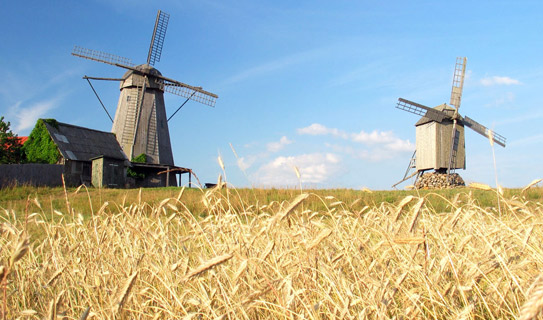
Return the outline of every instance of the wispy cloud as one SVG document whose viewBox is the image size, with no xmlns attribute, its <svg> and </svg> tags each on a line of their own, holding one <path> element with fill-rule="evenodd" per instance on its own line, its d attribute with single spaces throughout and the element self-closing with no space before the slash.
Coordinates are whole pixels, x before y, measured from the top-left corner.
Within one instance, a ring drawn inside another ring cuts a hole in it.
<svg viewBox="0 0 543 320">
<path fill-rule="evenodd" d="M 57 97 L 49 100 L 41 101 L 31 104 L 27 106 L 23 106 L 23 101 L 18 102 L 10 108 L 10 114 L 13 119 L 15 119 L 14 124 L 14 131 L 19 132 L 24 131 L 28 129 L 33 128 L 37 120 L 41 117 L 45 115 L 51 110 L 55 108 L 58 104 L 61 98 Z"/>
<path fill-rule="evenodd" d="M 277 142 L 271 142 L 267 144 L 267 150 L 270 152 L 277 152 L 281 150 L 287 145 L 292 144 L 292 141 L 290 140 L 285 136 L 284 136 Z"/>
<path fill-rule="evenodd" d="M 518 85 L 522 83 L 519 80 L 515 79 L 505 76 L 494 76 L 492 77 L 487 77 L 480 80 L 480 83 L 484 86 L 505 85 Z"/>
<path fill-rule="evenodd" d="M 302 183 L 317 184 L 323 183 L 327 181 L 341 169 L 341 160 L 338 155 L 331 153 L 312 153 L 293 156 L 283 156 L 277 157 L 259 168 L 255 175 L 255 179 L 257 184 L 265 186 L 290 186 L 295 185 L 299 182 L 295 172 L 294 166 L 299 169 Z"/>
<path fill-rule="evenodd" d="M 241 71 L 225 79 L 224 84 L 233 84 L 253 78 L 260 77 L 298 64 L 305 63 L 312 60 L 317 59 L 325 55 L 330 51 L 330 47 L 323 47 L 310 50 L 304 51 L 279 58 L 271 61 L 265 62 Z"/>
</svg>

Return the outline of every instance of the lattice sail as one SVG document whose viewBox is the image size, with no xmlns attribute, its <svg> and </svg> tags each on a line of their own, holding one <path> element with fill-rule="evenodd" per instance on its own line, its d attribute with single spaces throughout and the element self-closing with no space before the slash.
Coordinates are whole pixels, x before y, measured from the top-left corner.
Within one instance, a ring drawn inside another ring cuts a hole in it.
<svg viewBox="0 0 543 320">
<path fill-rule="evenodd" d="M 151 41 L 147 60 L 147 64 L 152 65 L 160 61 L 161 54 L 168 24 L 170 15 L 160 10 L 159 9 L 157 16 L 153 33 Z"/>
<path fill-rule="evenodd" d="M 491 130 L 480 124 L 474 120 L 466 116 L 465 115 L 463 122 L 465 126 L 469 127 L 469 128 L 491 140 L 499 145 L 505 148 L 506 138 L 499 134 Z"/>
<path fill-rule="evenodd" d="M 200 89 L 200 88 L 188 86 L 184 86 L 176 84 L 166 83 L 163 88 L 164 91 L 178 95 L 189 99 L 209 106 L 214 107 L 216 102 L 217 96 Z"/>
<path fill-rule="evenodd" d="M 125 66 L 133 67 L 134 65 L 131 60 L 131 59 L 111 54 L 103 52 L 96 50 L 89 49 L 77 46 L 75 46 L 71 54 L 75 56 L 108 64 L 122 67 Z"/>
<path fill-rule="evenodd" d="M 450 105 L 454 106 L 457 110 L 460 106 L 464 80 L 466 67 L 467 59 L 466 57 L 457 57 L 453 79 L 452 90 L 451 94 Z"/>
</svg>

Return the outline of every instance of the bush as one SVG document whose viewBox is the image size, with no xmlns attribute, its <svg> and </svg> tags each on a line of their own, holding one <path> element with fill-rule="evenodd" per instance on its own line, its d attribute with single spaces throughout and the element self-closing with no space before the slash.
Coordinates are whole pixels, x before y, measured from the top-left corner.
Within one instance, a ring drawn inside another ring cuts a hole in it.
<svg viewBox="0 0 543 320">
<path fill-rule="evenodd" d="M 27 161 L 31 163 L 37 163 L 56 164 L 61 159 L 61 155 L 57 147 L 51 137 L 44 123 L 46 123 L 54 127 L 58 127 L 58 122 L 53 119 L 39 119 L 36 124 L 23 148 Z"/>
</svg>

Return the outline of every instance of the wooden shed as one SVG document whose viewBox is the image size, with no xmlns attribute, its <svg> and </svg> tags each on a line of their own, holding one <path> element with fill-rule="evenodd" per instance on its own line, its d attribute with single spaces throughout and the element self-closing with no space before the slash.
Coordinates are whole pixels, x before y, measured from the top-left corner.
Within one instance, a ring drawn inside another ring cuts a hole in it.
<svg viewBox="0 0 543 320">
<path fill-rule="evenodd" d="M 123 188 L 126 183 L 126 167 L 124 159 L 117 159 L 104 156 L 100 156 L 92 159 L 92 186 L 97 187 Z"/>
<path fill-rule="evenodd" d="M 57 147 L 61 157 L 58 163 L 64 165 L 64 177 L 66 184 L 75 186 L 83 184 L 90 185 L 92 181 L 92 159 L 102 157 L 109 159 L 113 159 L 126 166 L 130 163 L 121 148 L 114 134 L 110 132 L 105 132 L 58 122 L 49 122 L 43 122 L 51 138 Z M 118 174 L 126 174 L 124 169 L 118 172 Z M 116 177 L 115 181 L 118 181 Z"/>
</svg>

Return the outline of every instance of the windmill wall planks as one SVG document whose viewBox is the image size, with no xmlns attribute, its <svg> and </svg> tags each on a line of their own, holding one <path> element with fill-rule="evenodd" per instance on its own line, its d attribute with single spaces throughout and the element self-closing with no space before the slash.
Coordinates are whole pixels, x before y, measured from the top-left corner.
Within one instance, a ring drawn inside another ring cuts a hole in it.
<svg viewBox="0 0 543 320">
<path fill-rule="evenodd" d="M 449 164 L 452 134 L 452 127 L 453 125 L 451 121 L 446 121 L 439 123 L 432 121 L 426 123 L 420 124 L 416 126 L 416 148 L 417 152 L 416 161 L 416 167 L 417 171 L 430 170 L 447 169 Z M 456 169 L 465 169 L 465 158 L 464 127 L 458 124 L 456 129 L 460 132 L 459 142 L 455 164 L 452 165 Z"/>
<path fill-rule="evenodd" d="M 156 78 L 152 77 L 147 77 L 137 74 L 132 71 L 128 71 L 124 76 L 120 86 L 121 91 L 112 129 L 128 158 L 131 159 L 138 156 L 143 153 L 147 155 L 147 163 L 174 165 L 164 100 L 163 91 Z M 147 66 L 140 66 L 150 68 L 150 74 L 156 73 L 160 74 L 157 69 Z M 145 91 L 142 95 L 142 90 L 145 81 Z M 140 101 L 143 97 L 143 103 Z"/>
</svg>

